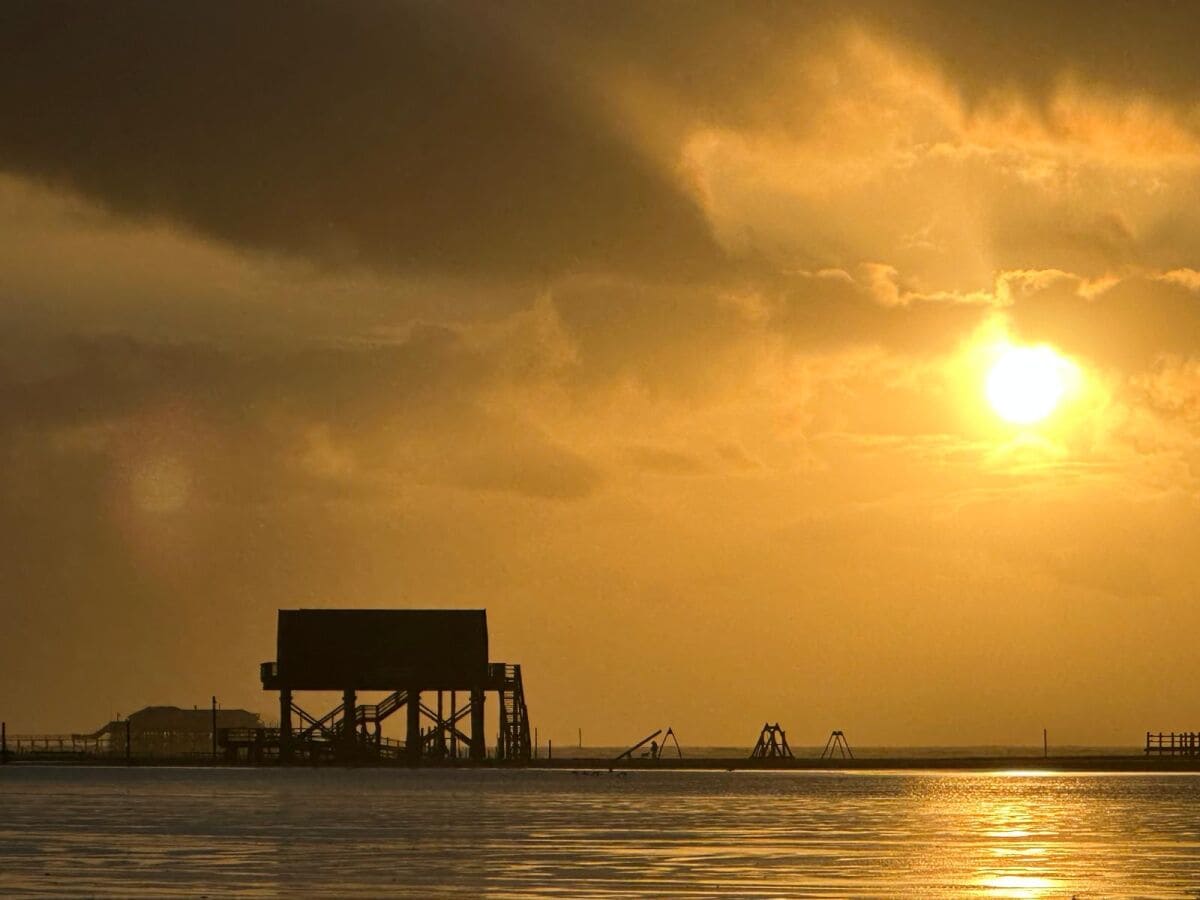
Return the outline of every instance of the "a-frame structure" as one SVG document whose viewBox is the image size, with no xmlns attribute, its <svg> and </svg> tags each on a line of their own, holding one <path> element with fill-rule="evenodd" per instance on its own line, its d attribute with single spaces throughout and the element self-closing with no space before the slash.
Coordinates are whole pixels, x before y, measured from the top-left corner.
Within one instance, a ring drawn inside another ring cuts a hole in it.
<svg viewBox="0 0 1200 900">
<path fill-rule="evenodd" d="M 751 759 L 782 758 L 795 758 L 788 744 L 785 732 L 778 723 L 764 723 L 757 742 L 751 754 Z"/>
</svg>

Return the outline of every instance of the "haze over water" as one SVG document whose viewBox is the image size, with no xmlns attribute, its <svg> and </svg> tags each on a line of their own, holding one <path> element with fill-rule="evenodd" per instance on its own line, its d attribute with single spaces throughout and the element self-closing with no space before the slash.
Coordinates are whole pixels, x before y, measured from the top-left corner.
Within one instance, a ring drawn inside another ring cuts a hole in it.
<svg viewBox="0 0 1200 900">
<path fill-rule="evenodd" d="M 1200 776 L 988 773 L 575 772 L 565 771 L 253 770 L 20 766 L 0 769 L 0 893 L 26 895 L 282 895 L 637 896 L 865 896 L 1096 897 L 1195 896 L 1200 882 Z"/>
</svg>

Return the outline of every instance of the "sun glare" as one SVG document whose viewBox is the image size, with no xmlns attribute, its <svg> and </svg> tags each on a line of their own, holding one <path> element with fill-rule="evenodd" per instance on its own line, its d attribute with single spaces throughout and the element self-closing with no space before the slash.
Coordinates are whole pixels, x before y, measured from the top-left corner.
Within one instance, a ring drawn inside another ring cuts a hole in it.
<svg viewBox="0 0 1200 900">
<path fill-rule="evenodd" d="M 1074 366 L 1048 346 L 1010 347 L 1002 352 L 989 371 L 986 382 L 986 395 L 994 411 L 1003 419 L 1013 424 L 1030 425 L 1044 420 L 1058 407 L 1066 392 Z"/>
</svg>

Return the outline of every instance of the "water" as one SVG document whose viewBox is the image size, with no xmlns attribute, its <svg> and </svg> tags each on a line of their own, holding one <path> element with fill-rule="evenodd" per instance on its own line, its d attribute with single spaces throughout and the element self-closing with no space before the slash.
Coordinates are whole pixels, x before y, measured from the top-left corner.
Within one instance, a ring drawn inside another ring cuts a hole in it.
<svg viewBox="0 0 1200 900">
<path fill-rule="evenodd" d="M 0 895 L 291 895 L 776 897 L 923 896 L 1040 897 L 1200 896 L 1200 775 L 1168 775 L 822 772 L 652 772 L 320 770 L 122 768 L 10 766 L 0 770 Z"/>
</svg>

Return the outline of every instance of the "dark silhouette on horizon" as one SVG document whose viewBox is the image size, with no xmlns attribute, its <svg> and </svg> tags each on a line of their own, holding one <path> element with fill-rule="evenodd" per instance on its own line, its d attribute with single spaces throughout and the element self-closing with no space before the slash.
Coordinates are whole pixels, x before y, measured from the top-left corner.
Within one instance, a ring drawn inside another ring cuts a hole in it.
<svg viewBox="0 0 1200 900">
<path fill-rule="evenodd" d="M 277 660 L 262 663 L 260 673 L 264 690 L 279 691 L 280 724 L 278 729 L 225 730 L 220 737 L 227 759 L 276 757 L 282 763 L 331 759 L 343 762 L 393 759 L 411 764 L 465 757 L 475 763 L 488 759 L 483 712 L 488 691 L 497 693 L 499 726 L 495 757 L 499 761 L 527 761 L 532 757 L 531 732 L 519 665 L 489 662 L 486 610 L 299 609 L 278 611 Z M 322 716 L 311 714 L 295 702 L 294 693 L 302 691 L 340 691 L 343 702 Z M 403 708 L 406 715 L 406 735 L 403 743 L 382 737 L 383 722 Z M 390 691 L 386 698 L 375 704 L 358 704 L 358 691 Z M 436 706 L 422 702 L 422 693 L 436 693 Z"/>
<path fill-rule="evenodd" d="M 795 758 L 789 745 L 784 731 L 778 722 L 773 724 L 764 723 L 757 742 L 750 755 L 752 759 L 773 758 Z"/>
</svg>

